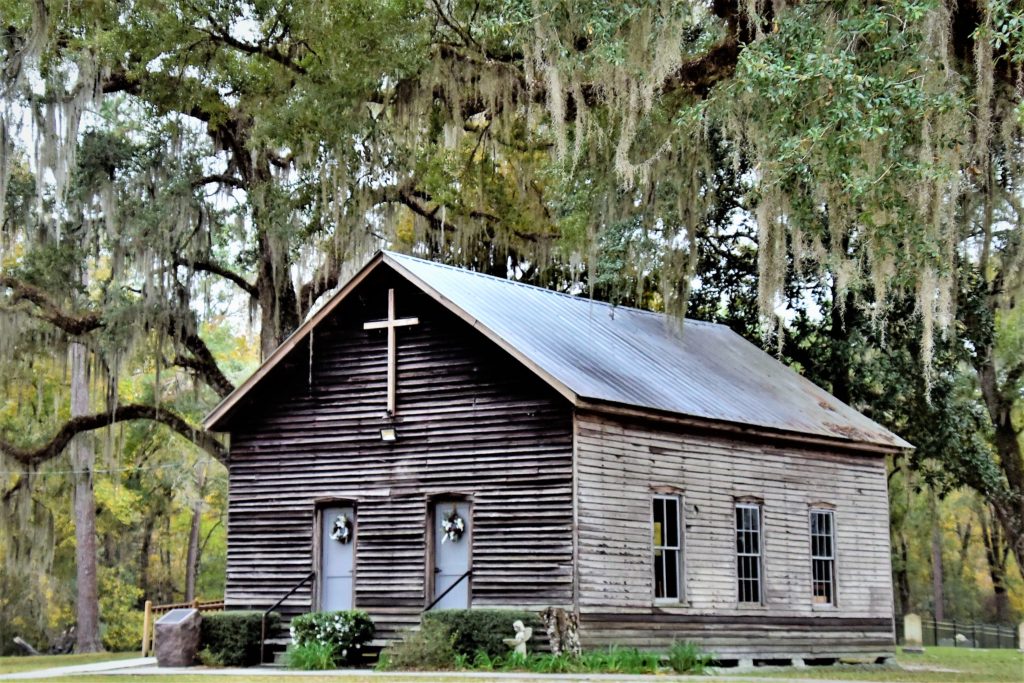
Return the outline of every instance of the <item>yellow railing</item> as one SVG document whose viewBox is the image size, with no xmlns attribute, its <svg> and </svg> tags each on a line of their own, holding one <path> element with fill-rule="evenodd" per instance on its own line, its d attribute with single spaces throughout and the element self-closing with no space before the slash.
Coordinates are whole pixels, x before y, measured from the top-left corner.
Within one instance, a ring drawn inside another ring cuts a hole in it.
<svg viewBox="0 0 1024 683">
<path fill-rule="evenodd" d="M 215 601 L 201 602 L 197 600 L 187 602 L 157 605 L 153 605 L 152 601 L 145 601 L 142 640 L 142 656 L 145 657 L 154 650 L 155 632 L 154 623 L 156 617 L 168 612 L 173 609 L 186 608 L 193 608 L 201 611 L 224 611 L 224 601 Z"/>
</svg>

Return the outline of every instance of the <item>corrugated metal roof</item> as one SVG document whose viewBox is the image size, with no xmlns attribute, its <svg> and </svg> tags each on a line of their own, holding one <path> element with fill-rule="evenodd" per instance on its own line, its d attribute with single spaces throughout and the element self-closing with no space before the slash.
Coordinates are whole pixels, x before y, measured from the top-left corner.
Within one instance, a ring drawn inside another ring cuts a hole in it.
<svg viewBox="0 0 1024 683">
<path fill-rule="evenodd" d="M 242 397 L 354 288 L 365 274 L 383 262 L 519 358 L 573 401 L 608 403 L 716 421 L 897 449 L 912 448 L 910 444 L 829 394 L 725 326 L 687 319 L 684 324 L 666 315 L 602 303 L 391 252 L 382 252 L 264 362 L 260 369 L 208 415 L 204 423 L 207 429 L 215 429 Z"/>
<path fill-rule="evenodd" d="M 386 251 L 383 260 L 476 321 L 479 328 L 520 353 L 578 397 L 706 419 L 901 448 L 911 447 L 907 442 L 829 394 L 725 326 L 687 319 L 685 323 L 666 315 L 594 301 Z"/>
</svg>

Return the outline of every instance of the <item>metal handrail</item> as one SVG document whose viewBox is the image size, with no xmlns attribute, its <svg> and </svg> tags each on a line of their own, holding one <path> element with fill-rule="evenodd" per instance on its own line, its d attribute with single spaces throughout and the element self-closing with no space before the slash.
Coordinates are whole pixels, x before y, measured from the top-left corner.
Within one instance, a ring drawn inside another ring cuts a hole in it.
<svg viewBox="0 0 1024 683">
<path fill-rule="evenodd" d="M 472 574 L 472 570 L 469 569 L 457 580 L 443 592 L 438 596 L 422 612 L 427 612 L 432 608 L 462 581 Z"/>
<path fill-rule="evenodd" d="M 276 609 L 286 600 L 290 597 L 316 575 L 316 571 L 312 571 L 294 586 L 282 597 L 270 607 L 263 612 L 261 618 L 260 658 L 260 663 L 263 663 L 265 654 L 266 624 L 267 616 Z"/>
</svg>

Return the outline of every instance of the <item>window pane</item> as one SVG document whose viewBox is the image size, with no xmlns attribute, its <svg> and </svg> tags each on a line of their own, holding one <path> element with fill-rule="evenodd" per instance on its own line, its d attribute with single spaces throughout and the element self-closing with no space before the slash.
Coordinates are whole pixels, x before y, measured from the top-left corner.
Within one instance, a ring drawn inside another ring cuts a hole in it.
<svg viewBox="0 0 1024 683">
<path fill-rule="evenodd" d="M 815 510 L 811 512 L 810 520 L 812 565 L 812 596 L 815 603 L 822 604 L 834 604 L 835 590 L 834 537 L 833 538 L 834 518 L 832 511 Z"/>
<path fill-rule="evenodd" d="M 679 498 L 671 496 L 658 496 L 652 500 L 653 541 L 654 587 L 655 598 L 678 600 L 681 595 L 681 548 L 682 540 L 681 517 L 681 504 Z"/>
<path fill-rule="evenodd" d="M 666 550 L 664 554 L 665 564 L 665 594 L 663 597 L 675 599 L 679 598 L 679 550 Z"/>
<path fill-rule="evenodd" d="M 738 601 L 743 602 L 761 602 L 761 555 L 760 506 L 752 505 L 736 505 L 737 587 Z"/>
<path fill-rule="evenodd" d="M 669 547 L 678 548 L 680 544 L 679 539 L 679 504 L 677 499 L 666 499 L 662 501 L 665 507 L 666 522 L 665 545 Z"/>
<path fill-rule="evenodd" d="M 658 552 L 654 558 L 655 580 L 655 598 L 665 598 L 665 584 L 664 553 Z"/>
</svg>

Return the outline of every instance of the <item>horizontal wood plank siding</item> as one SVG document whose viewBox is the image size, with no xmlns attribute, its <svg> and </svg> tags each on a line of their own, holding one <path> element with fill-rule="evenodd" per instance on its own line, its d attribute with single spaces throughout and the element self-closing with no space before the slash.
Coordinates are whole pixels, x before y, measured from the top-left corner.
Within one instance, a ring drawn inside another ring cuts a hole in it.
<svg viewBox="0 0 1024 683">
<path fill-rule="evenodd" d="M 472 606 L 545 607 L 572 603 L 572 414 L 568 402 L 464 322 L 385 269 L 374 273 L 314 331 L 312 354 L 305 343 L 249 394 L 231 424 L 228 574 L 226 601 L 230 608 L 268 607 L 315 566 L 312 535 L 316 502 L 336 497 L 355 500 L 357 521 L 354 607 L 370 611 L 382 636 L 391 637 L 398 628 L 415 624 L 426 602 L 428 499 L 455 493 L 473 499 Z M 386 332 L 362 330 L 362 322 L 385 317 L 388 287 L 395 287 L 398 315 L 419 317 L 420 325 L 398 329 L 397 442 L 383 443 L 378 430 L 393 423 L 386 417 Z M 282 607 L 287 616 L 312 609 L 312 587 L 299 592 Z"/>
<path fill-rule="evenodd" d="M 666 647 L 674 640 L 695 640 L 722 657 L 769 657 L 883 653 L 893 650 L 892 599 L 885 460 L 875 456 L 848 455 L 718 436 L 581 412 L 576 417 L 579 572 L 579 608 L 586 645 L 629 644 L 645 647 Z M 656 486 L 677 490 L 683 497 L 684 532 L 683 549 L 684 599 L 680 605 L 655 605 L 653 595 L 651 500 Z M 737 604 L 734 522 L 734 504 L 743 496 L 763 501 L 764 605 L 750 606 Z M 816 503 L 835 506 L 838 606 L 815 606 L 812 599 L 808 512 Z"/>
</svg>

